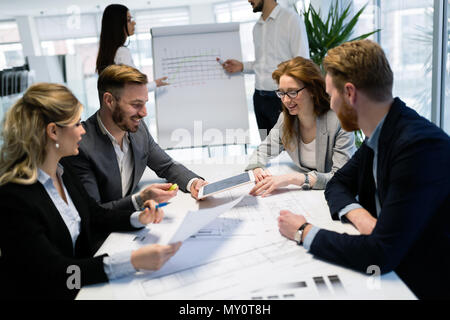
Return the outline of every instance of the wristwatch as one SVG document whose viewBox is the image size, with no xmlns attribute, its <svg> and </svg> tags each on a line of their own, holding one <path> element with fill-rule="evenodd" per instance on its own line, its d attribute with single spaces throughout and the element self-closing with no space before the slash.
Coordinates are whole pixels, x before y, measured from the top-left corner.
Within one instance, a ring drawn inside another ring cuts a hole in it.
<svg viewBox="0 0 450 320">
<path fill-rule="evenodd" d="M 144 202 L 141 196 L 139 195 L 141 194 L 137 194 L 135 197 L 136 204 L 137 204 L 139 208 L 143 208 L 144 204 Z"/>
<path fill-rule="evenodd" d="M 303 190 L 310 190 L 311 188 L 311 187 L 308 174 L 304 174 L 305 176 L 305 181 L 303 185 L 301 186 Z"/>
<path fill-rule="evenodd" d="M 294 239 L 297 243 L 298 245 L 302 245 L 302 235 L 304 230 L 308 224 L 310 223 L 306 222 L 302 225 L 301 225 L 297 232 L 295 234 Z"/>
</svg>

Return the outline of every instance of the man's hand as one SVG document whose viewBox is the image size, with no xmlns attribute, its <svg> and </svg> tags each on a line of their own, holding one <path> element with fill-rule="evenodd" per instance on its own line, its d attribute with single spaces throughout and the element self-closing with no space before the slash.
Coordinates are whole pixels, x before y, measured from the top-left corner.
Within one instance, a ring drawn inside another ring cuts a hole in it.
<svg viewBox="0 0 450 320">
<path fill-rule="evenodd" d="M 144 225 L 152 223 L 160 223 L 162 220 L 164 215 L 164 211 L 161 209 L 156 209 L 156 205 L 157 203 L 153 200 L 148 200 L 144 202 L 144 204 L 145 209 L 139 214 L 139 222 Z"/>
<path fill-rule="evenodd" d="M 256 183 L 254 187 L 250 190 L 249 194 L 255 196 L 262 195 L 262 197 L 268 196 L 272 192 L 276 189 L 287 186 L 291 183 L 291 177 L 290 173 L 285 175 L 273 176 L 268 176 L 259 182 Z"/>
<path fill-rule="evenodd" d="M 164 265 L 166 261 L 170 258 L 177 252 L 181 245 L 181 241 L 173 244 L 167 245 L 153 244 L 142 247 L 132 252 L 131 257 L 131 262 L 136 270 L 142 269 L 143 270 L 158 270 Z"/>
<path fill-rule="evenodd" d="M 255 182 L 259 182 L 263 180 L 265 178 L 271 176 L 271 172 L 270 174 L 269 170 L 265 170 L 261 168 L 256 168 L 252 170 L 255 178 Z"/>
<path fill-rule="evenodd" d="M 377 222 L 377 219 L 372 216 L 366 209 L 362 208 L 358 208 L 350 211 L 345 215 L 346 218 L 351 221 L 361 234 L 366 235 L 370 235 L 372 232 Z"/>
<path fill-rule="evenodd" d="M 152 184 L 148 186 L 139 193 L 141 197 L 144 202 L 148 200 L 154 200 L 159 203 L 164 202 L 166 202 L 172 198 L 177 195 L 178 189 L 178 187 L 173 190 L 169 190 L 172 185 L 172 183 L 159 183 L 161 184 L 155 183 L 157 184 Z"/>
<path fill-rule="evenodd" d="M 243 70 L 243 63 L 237 60 L 233 59 L 227 59 L 222 65 L 226 72 L 231 73 L 242 72 Z"/>
<path fill-rule="evenodd" d="M 169 85 L 169 83 L 168 83 L 163 80 L 167 80 L 168 79 L 167 75 L 166 77 L 159 78 L 155 80 L 156 86 L 159 87 Z"/>
<path fill-rule="evenodd" d="M 207 182 L 202 179 L 195 179 L 191 185 L 190 190 L 191 196 L 197 200 L 199 200 L 198 197 L 199 189 L 203 186 L 208 184 L 208 182 Z"/>
<path fill-rule="evenodd" d="M 280 233 L 287 238 L 293 240 L 296 232 L 306 221 L 305 217 L 303 215 L 299 215 L 295 214 L 288 210 L 281 210 L 278 219 L 278 225 Z"/>
</svg>

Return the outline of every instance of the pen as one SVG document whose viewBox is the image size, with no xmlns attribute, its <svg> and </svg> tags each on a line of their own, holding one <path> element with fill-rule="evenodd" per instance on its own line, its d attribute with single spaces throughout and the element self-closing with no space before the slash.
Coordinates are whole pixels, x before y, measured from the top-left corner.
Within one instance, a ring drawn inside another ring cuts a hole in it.
<svg viewBox="0 0 450 320">
<path fill-rule="evenodd" d="M 155 208 L 157 209 L 165 206 L 169 204 L 169 202 L 165 202 L 157 204 Z"/>
<path fill-rule="evenodd" d="M 223 65 L 225 62 L 221 59 L 217 57 L 216 60 L 219 64 Z"/>
<path fill-rule="evenodd" d="M 164 202 L 157 204 L 155 207 L 155 209 L 157 209 L 165 206 L 169 204 L 171 202 Z M 146 207 L 142 207 L 141 210 L 145 210 Z"/>
<path fill-rule="evenodd" d="M 169 189 L 169 191 L 175 190 L 178 186 L 176 183 L 172 185 Z"/>
</svg>

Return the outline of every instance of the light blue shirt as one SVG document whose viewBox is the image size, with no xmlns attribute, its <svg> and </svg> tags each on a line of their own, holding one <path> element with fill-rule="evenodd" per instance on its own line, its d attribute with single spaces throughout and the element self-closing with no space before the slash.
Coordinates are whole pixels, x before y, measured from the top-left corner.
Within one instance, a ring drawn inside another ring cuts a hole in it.
<svg viewBox="0 0 450 320">
<path fill-rule="evenodd" d="M 47 173 L 42 170 L 38 168 L 38 176 L 37 180 L 43 185 L 45 189 L 55 206 L 59 212 L 63 220 L 69 231 L 72 241 L 73 249 L 75 248 L 75 244 L 77 239 L 80 232 L 80 226 L 81 220 L 77 210 L 63 182 L 62 177 L 64 171 L 62 166 L 58 164 L 57 171 L 57 176 L 61 182 L 67 201 L 67 203 L 62 199 L 54 185 L 51 177 Z"/>
<path fill-rule="evenodd" d="M 378 216 L 381 210 L 381 206 L 379 200 L 377 188 L 377 168 L 378 152 L 378 148 L 379 136 L 386 117 L 386 114 L 376 127 L 371 137 L 365 141 L 366 145 L 374 151 L 373 166 L 373 175 L 375 183 L 376 192 L 375 193 L 375 200 L 377 215 Z M 350 204 L 343 208 L 338 214 L 342 222 L 346 218 L 343 216 L 350 211 L 357 208 L 363 208 L 360 204 L 355 202 L 355 203 Z"/>
<path fill-rule="evenodd" d="M 373 173 L 375 184 L 376 191 L 375 192 L 375 203 L 376 205 L 377 217 L 380 213 L 381 207 L 378 195 L 377 184 L 377 171 L 378 145 L 380 133 L 386 117 L 385 115 L 376 127 L 371 137 L 364 142 L 374 151 L 373 168 Z M 312 243 L 318 231 L 320 231 L 320 228 L 313 226 L 305 237 L 303 245 L 305 249 L 309 250 Z M 346 218 L 343 216 L 350 211 L 357 208 L 363 208 L 359 203 L 355 202 L 348 205 L 341 210 L 338 214 L 341 221 L 345 221 Z"/>
<path fill-rule="evenodd" d="M 64 170 L 62 165 L 58 164 L 57 171 L 57 176 L 61 182 L 67 201 L 67 203 L 62 199 L 54 185 L 51 177 L 44 171 L 38 168 L 38 176 L 37 180 L 42 184 L 62 218 L 69 231 L 72 240 L 73 250 L 80 232 L 80 227 L 81 219 L 77 210 L 63 182 L 62 177 Z M 136 271 L 131 263 L 131 250 L 107 256 L 103 260 L 105 272 L 109 280 L 115 279 L 121 277 L 135 273 Z M 137 228 L 145 226 L 139 222 L 139 212 L 135 212 L 130 217 L 130 221 L 131 225 Z"/>
</svg>

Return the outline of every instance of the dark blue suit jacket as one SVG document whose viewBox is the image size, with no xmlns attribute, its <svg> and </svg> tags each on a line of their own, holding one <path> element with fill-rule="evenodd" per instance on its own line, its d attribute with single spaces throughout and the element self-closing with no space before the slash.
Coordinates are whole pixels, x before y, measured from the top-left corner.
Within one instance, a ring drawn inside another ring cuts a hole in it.
<svg viewBox="0 0 450 320">
<path fill-rule="evenodd" d="M 450 297 L 450 138 L 440 129 L 405 105 L 400 99 L 396 98 L 385 120 L 379 137 L 377 174 L 378 194 L 381 205 L 381 211 L 372 234 L 359 236 L 337 233 L 320 229 L 311 245 L 310 252 L 318 257 L 364 272 L 371 265 L 380 266 L 382 274 L 394 270 L 419 298 L 435 298 Z M 340 169 L 329 182 L 324 193 L 333 219 L 338 219 L 338 212 L 347 205 L 354 202 L 357 195 L 361 205 L 376 218 L 375 196 L 375 185 L 372 172 L 374 152 L 364 143 L 347 164 Z"/>
</svg>

